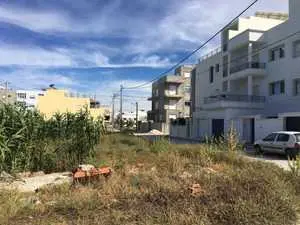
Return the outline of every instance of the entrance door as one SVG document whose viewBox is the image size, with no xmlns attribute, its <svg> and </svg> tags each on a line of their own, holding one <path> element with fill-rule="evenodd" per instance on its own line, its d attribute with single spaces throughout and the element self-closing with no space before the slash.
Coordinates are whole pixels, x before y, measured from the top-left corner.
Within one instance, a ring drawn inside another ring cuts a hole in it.
<svg viewBox="0 0 300 225">
<path fill-rule="evenodd" d="M 300 117 L 287 117 L 286 120 L 286 130 L 289 131 L 299 131 L 300 133 Z"/>
<path fill-rule="evenodd" d="M 243 140 L 244 140 L 249 143 L 254 143 L 255 141 L 255 122 L 254 118 L 250 118 L 248 119 L 243 119 Z"/>
<path fill-rule="evenodd" d="M 216 137 L 220 137 L 220 136 L 224 135 L 224 119 L 212 119 L 212 136 Z"/>
</svg>

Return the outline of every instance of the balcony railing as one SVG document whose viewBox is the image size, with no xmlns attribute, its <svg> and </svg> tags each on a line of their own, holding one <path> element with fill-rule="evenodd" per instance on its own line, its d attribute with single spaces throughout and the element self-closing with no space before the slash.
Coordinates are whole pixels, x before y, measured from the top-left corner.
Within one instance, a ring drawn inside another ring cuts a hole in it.
<svg viewBox="0 0 300 225">
<path fill-rule="evenodd" d="M 204 104 L 208 104 L 217 102 L 222 101 L 240 102 L 258 103 L 264 103 L 266 100 L 267 99 L 263 96 L 244 95 L 236 95 L 228 94 L 225 94 L 221 95 L 211 96 L 204 99 Z"/>
<path fill-rule="evenodd" d="M 241 64 L 231 68 L 230 71 L 231 74 L 235 73 L 248 69 L 264 69 L 266 68 L 266 64 L 265 63 L 255 62 L 250 62 L 252 63 L 247 62 L 242 64 Z"/>
</svg>

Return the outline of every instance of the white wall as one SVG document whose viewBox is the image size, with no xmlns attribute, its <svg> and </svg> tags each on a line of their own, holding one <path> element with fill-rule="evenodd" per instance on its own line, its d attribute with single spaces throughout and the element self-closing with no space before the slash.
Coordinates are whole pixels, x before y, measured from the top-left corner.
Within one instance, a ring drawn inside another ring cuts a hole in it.
<svg viewBox="0 0 300 225">
<path fill-rule="evenodd" d="M 27 107 L 36 107 L 37 103 L 37 96 L 38 98 L 39 94 L 43 94 L 46 92 L 42 91 L 26 90 L 18 90 L 16 91 L 17 95 L 17 101 L 19 102 L 23 102 L 25 103 Z M 20 98 L 18 97 L 18 93 L 21 93 L 26 94 L 26 98 L 24 99 L 25 98 Z"/>
<path fill-rule="evenodd" d="M 261 139 L 265 137 L 272 132 L 281 131 L 284 129 L 284 120 L 283 118 L 280 118 L 276 119 L 256 119 L 255 122 L 255 140 L 257 140 Z"/>
</svg>

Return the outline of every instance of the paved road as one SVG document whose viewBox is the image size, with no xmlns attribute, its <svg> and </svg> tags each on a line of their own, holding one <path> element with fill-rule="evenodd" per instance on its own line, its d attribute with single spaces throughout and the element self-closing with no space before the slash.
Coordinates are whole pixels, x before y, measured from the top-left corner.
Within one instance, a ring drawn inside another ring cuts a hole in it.
<svg viewBox="0 0 300 225">
<path fill-rule="evenodd" d="M 255 152 L 247 152 L 246 155 L 247 158 L 255 160 L 264 161 L 264 162 L 276 164 L 278 166 L 286 170 L 290 170 L 288 161 L 284 155 L 272 154 L 265 154 L 262 156 L 257 156 L 253 153 Z"/>
</svg>

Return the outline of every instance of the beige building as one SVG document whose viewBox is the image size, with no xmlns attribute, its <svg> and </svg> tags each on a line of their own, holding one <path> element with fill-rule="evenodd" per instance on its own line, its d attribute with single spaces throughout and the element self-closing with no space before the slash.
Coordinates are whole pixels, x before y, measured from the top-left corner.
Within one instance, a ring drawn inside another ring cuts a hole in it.
<svg viewBox="0 0 300 225">
<path fill-rule="evenodd" d="M 152 110 L 148 112 L 148 120 L 152 121 L 155 123 L 165 124 L 169 124 L 171 119 L 184 118 L 190 117 L 190 104 L 191 76 L 191 72 L 195 66 L 192 65 L 183 65 L 185 66 L 178 67 L 175 71 L 175 75 L 171 75 L 165 76 L 160 79 L 152 84 L 152 97 L 148 99 L 152 102 Z M 154 127 L 161 130 L 161 127 Z"/>
<path fill-rule="evenodd" d="M 36 106 L 37 110 L 44 114 L 46 118 L 50 118 L 56 113 L 62 113 L 69 112 L 74 113 L 78 112 L 83 109 L 87 108 L 90 113 L 94 118 L 101 117 L 108 121 L 110 120 L 111 110 L 107 107 L 100 107 L 99 103 L 88 98 L 84 97 L 77 97 L 71 96 L 64 90 L 59 90 L 54 88 L 50 88 L 45 91 L 43 95 L 37 96 L 37 102 Z"/>
</svg>

